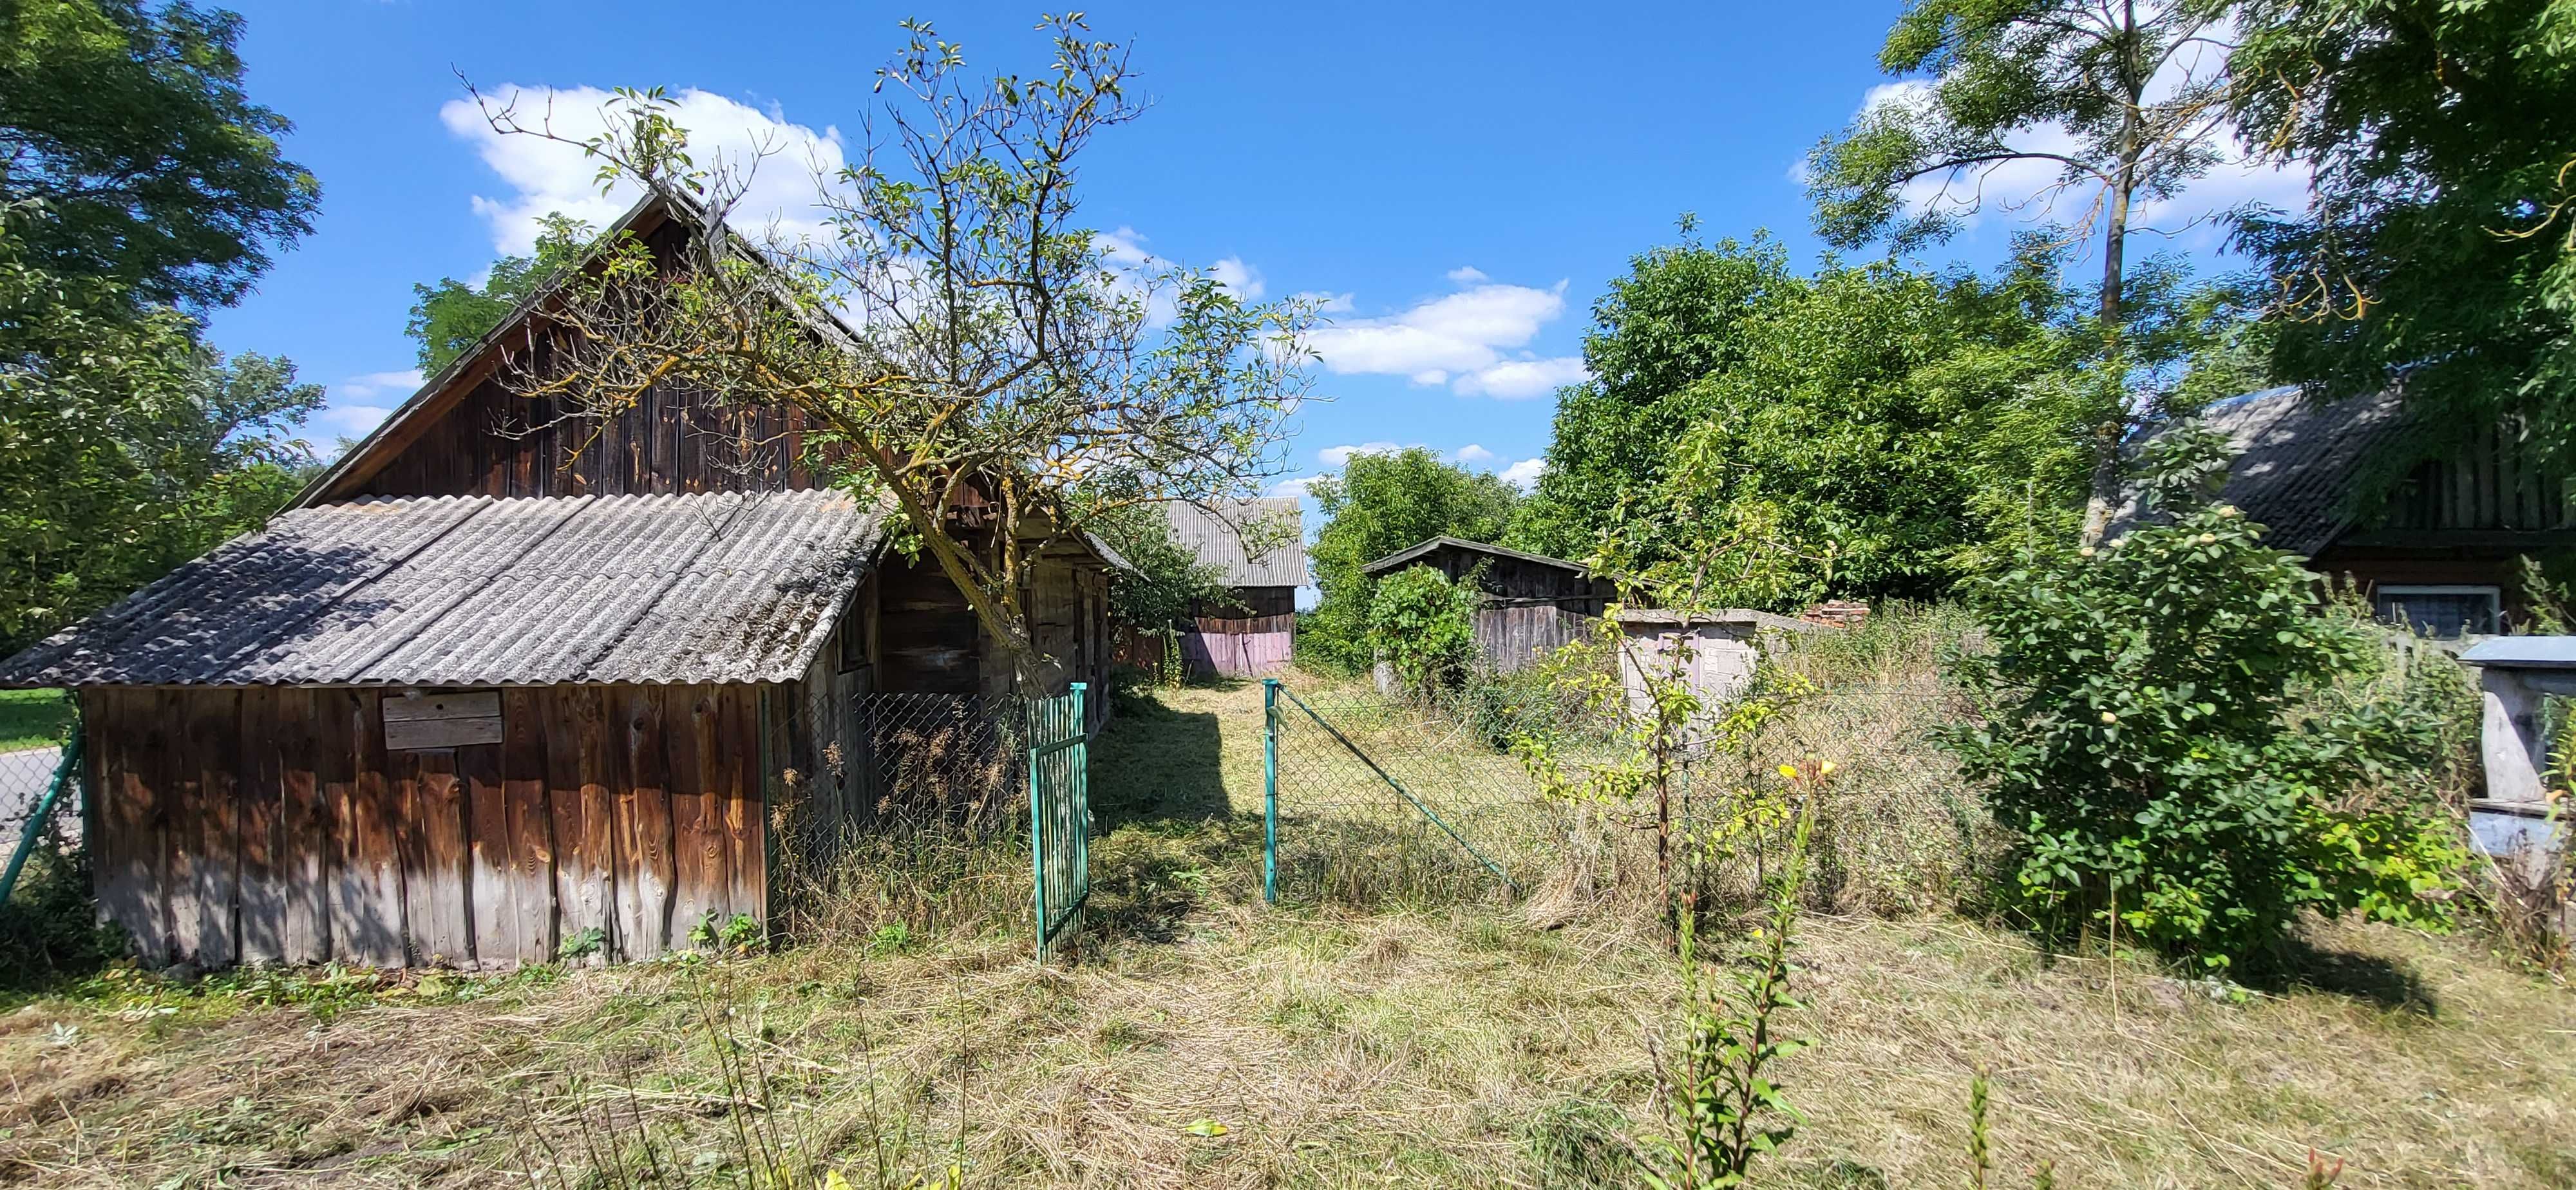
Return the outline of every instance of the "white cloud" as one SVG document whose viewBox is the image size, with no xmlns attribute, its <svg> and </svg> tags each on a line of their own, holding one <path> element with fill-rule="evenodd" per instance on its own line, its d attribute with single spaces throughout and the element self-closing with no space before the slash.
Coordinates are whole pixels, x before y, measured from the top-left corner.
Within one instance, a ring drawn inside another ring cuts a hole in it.
<svg viewBox="0 0 2576 1190">
<path fill-rule="evenodd" d="M 2225 233 L 2217 217 L 2252 202 L 2294 211 L 2303 207 L 2311 174 L 2304 164 L 2275 165 L 2249 161 L 2238 144 L 2220 130 L 2209 140 L 2220 159 L 2208 172 L 2168 198 L 2141 200 L 2130 223 L 2133 232 L 2164 235 L 2194 249 L 2216 249 Z M 2096 198 L 2099 186 L 2086 179 L 2065 185 L 2063 167 L 2056 161 L 2022 158 L 1963 172 L 1954 179 L 1937 175 L 1914 180 L 1902 191 L 1907 205 L 1917 210 L 1944 209 L 1972 227 L 1988 215 L 2025 223 L 2084 216 Z M 2150 103 L 2214 76 L 2226 66 L 2214 45 L 2233 40 L 2230 28 L 2209 31 L 2209 46 L 2166 60 L 2146 89 Z M 1931 101 L 1933 82 L 1919 79 L 1878 84 L 1866 91 L 1859 109 L 1862 114 L 1883 106 L 1919 106 Z M 2008 141 L 2015 150 L 2082 155 L 2083 144 L 2062 125 L 2049 124 L 2029 129 Z M 1790 168 L 1791 178 L 1803 186 L 1807 179 L 1803 157 Z"/>
<path fill-rule="evenodd" d="M 1546 469 L 1545 460 L 1533 458 L 1517 462 L 1500 472 L 1500 478 L 1524 490 L 1532 489 Z"/>
<path fill-rule="evenodd" d="M 343 399 L 362 402 L 368 399 L 386 396 L 407 397 L 417 390 L 424 381 L 423 373 L 416 369 L 363 374 L 346 378 L 329 387 L 329 397 L 336 402 Z"/>
<path fill-rule="evenodd" d="M 689 152 L 698 168 L 751 174 L 748 187 L 735 209 L 733 223 L 752 235 L 773 229 L 788 239 L 828 232 L 816 202 L 822 180 L 835 177 L 845 164 L 844 145 L 838 128 L 815 129 L 788 121 L 777 107 L 765 112 L 722 95 L 690 88 L 676 93 L 672 119 L 690 132 Z M 600 162 L 585 156 L 579 144 L 496 131 L 474 100 L 457 98 L 441 106 L 440 119 L 451 133 L 470 143 L 511 193 L 472 197 L 472 208 L 490 224 L 495 249 L 522 256 L 532 251 L 540 216 L 557 211 L 602 227 L 631 205 L 641 190 L 622 180 L 603 193 L 595 180 Z M 503 85 L 487 93 L 495 111 L 507 104 L 522 127 L 550 129 L 553 135 L 577 142 L 606 130 L 611 94 L 595 87 L 550 88 Z"/>
<path fill-rule="evenodd" d="M 1572 357 L 1539 358 L 1524 350 L 1515 357 L 1505 352 L 1526 346 L 1544 326 L 1564 315 L 1566 281 L 1546 289 L 1488 282 L 1422 302 L 1405 311 L 1385 317 L 1345 321 L 1315 329 L 1306 340 L 1326 368 L 1334 373 L 1396 375 L 1422 386 L 1446 384 L 1462 395 L 1490 395 L 1507 399 L 1536 395 L 1584 375 L 1580 360 Z"/>
<path fill-rule="evenodd" d="M 339 438 L 359 438 L 370 432 L 394 411 L 390 407 L 364 404 L 335 404 L 316 412 L 306 423 L 315 438 L 327 441 Z"/>
<path fill-rule="evenodd" d="M 1283 480 L 1273 485 L 1268 491 L 1270 497 L 1291 497 L 1302 498 L 1310 495 L 1310 488 L 1315 482 L 1328 477 L 1319 475 L 1295 477 Z"/>
<path fill-rule="evenodd" d="M 1588 371 L 1579 357 L 1533 358 L 1504 361 L 1459 378 L 1453 386 L 1454 390 L 1464 395 L 1486 395 L 1505 400 L 1517 400 L 1546 395 L 1565 385 L 1578 384 L 1588 378 Z"/>
<path fill-rule="evenodd" d="M 1472 266 L 1462 266 L 1445 273 L 1446 278 L 1454 283 L 1471 285 L 1488 281 L 1488 275 Z"/>
<path fill-rule="evenodd" d="M 1338 445 L 1318 450 L 1318 459 L 1328 467 L 1342 467 L 1353 457 L 1365 454 L 1396 454 L 1401 448 L 1397 443 L 1380 441 L 1353 445 Z"/>
<path fill-rule="evenodd" d="M 1266 289 L 1265 283 L 1260 271 L 1237 257 L 1228 256 L 1219 260 L 1208 268 L 1208 275 L 1243 301 L 1255 301 L 1262 297 Z"/>
<path fill-rule="evenodd" d="M 1334 314 L 1349 312 L 1355 308 L 1354 295 L 1347 292 L 1336 294 L 1323 291 L 1302 291 L 1292 296 L 1293 300 L 1311 306 L 1317 313 Z"/>
<path fill-rule="evenodd" d="M 1494 453 L 1478 444 L 1469 444 L 1456 451 L 1453 456 L 1454 460 L 1462 464 L 1492 460 L 1496 457 Z"/>
</svg>

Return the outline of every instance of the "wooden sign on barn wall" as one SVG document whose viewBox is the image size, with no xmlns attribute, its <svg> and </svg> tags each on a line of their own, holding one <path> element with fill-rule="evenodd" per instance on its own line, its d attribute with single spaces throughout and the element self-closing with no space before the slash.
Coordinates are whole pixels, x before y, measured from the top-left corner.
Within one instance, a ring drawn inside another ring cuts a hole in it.
<svg viewBox="0 0 2576 1190">
<path fill-rule="evenodd" d="M 504 737 L 499 691 L 412 691 L 381 700 L 386 747 L 390 751 L 413 751 L 443 749 L 500 743 Z"/>
</svg>

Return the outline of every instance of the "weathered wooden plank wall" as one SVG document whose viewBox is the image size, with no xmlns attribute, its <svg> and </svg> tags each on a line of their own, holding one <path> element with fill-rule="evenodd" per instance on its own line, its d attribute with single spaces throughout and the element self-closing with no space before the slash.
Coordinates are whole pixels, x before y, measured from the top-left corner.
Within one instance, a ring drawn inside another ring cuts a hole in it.
<svg viewBox="0 0 2576 1190">
<path fill-rule="evenodd" d="M 755 687 L 630 685 L 531 688 L 500 691 L 501 741 L 457 747 L 387 749 L 384 709 L 400 695 L 360 688 L 92 688 L 81 695 L 91 749 L 96 890 L 102 915 L 126 928 L 145 961 L 216 967 L 237 962 L 495 966 L 554 958 L 565 938 L 598 929 L 603 957 L 634 960 L 687 944 L 688 929 L 707 916 L 768 913 Z"/>
</svg>

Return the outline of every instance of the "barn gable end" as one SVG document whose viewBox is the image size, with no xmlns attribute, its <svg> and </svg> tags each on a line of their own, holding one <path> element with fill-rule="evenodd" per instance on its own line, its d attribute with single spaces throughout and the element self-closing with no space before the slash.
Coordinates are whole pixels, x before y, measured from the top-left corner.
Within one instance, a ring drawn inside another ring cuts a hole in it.
<svg viewBox="0 0 2576 1190">
<path fill-rule="evenodd" d="M 540 291 L 421 389 L 298 496 L 296 508 L 373 496 L 495 496 L 662 495 L 707 492 L 800 490 L 821 486 L 804 461 L 805 420 L 799 411 L 724 405 L 707 394 L 674 387 L 655 388 L 634 407 L 606 420 L 569 415 L 562 403 L 512 392 L 504 372 L 505 360 L 534 346 L 541 331 L 546 294 Z M 692 232 L 690 222 L 663 200 L 647 198 L 610 225 L 608 235 L 633 233 L 663 262 L 677 261 Z"/>
</svg>

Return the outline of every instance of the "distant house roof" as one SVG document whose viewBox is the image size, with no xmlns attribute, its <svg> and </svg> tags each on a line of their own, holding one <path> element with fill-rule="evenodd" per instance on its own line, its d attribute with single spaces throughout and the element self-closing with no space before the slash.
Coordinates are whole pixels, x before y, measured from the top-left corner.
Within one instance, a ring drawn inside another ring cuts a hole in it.
<svg viewBox="0 0 2576 1190">
<path fill-rule="evenodd" d="M 1212 509 L 1174 500 L 1164 505 L 1175 543 L 1195 554 L 1200 562 L 1220 569 L 1228 587 L 1297 587 L 1308 583 L 1300 502 L 1293 498 L 1235 500 L 1214 505 Z M 1279 534 L 1278 543 L 1256 554 L 1247 549 L 1246 534 L 1260 541 L 1265 534 Z M 1283 519 L 1287 532 L 1260 527 Z"/>
<path fill-rule="evenodd" d="M 232 540 L 97 615 L 0 664 L 0 685 L 188 684 L 479 685 L 626 682 L 681 683 L 784 681 L 800 677 L 832 629 L 885 536 L 887 517 L 842 491 L 500 499 L 479 496 L 366 500 L 290 510 L 260 532 Z"/>
<path fill-rule="evenodd" d="M 1362 568 L 1363 573 L 1374 575 L 1410 564 L 1442 548 L 1454 548 L 1558 568 L 1578 574 L 1589 575 L 1589 570 L 1581 564 L 1565 560 L 1447 536 L 1437 536 L 1417 545 L 1365 564 Z"/>
<path fill-rule="evenodd" d="M 2238 453 L 2220 498 L 2268 529 L 2267 543 L 2299 554 L 2313 554 L 2329 545 L 2348 527 L 2347 501 L 2357 470 L 2372 451 L 2400 431 L 2402 419 L 2395 389 L 2321 407 L 2309 401 L 2293 386 L 2255 392 L 2215 403 L 2203 412 L 2205 424 L 2226 435 Z"/>
</svg>

